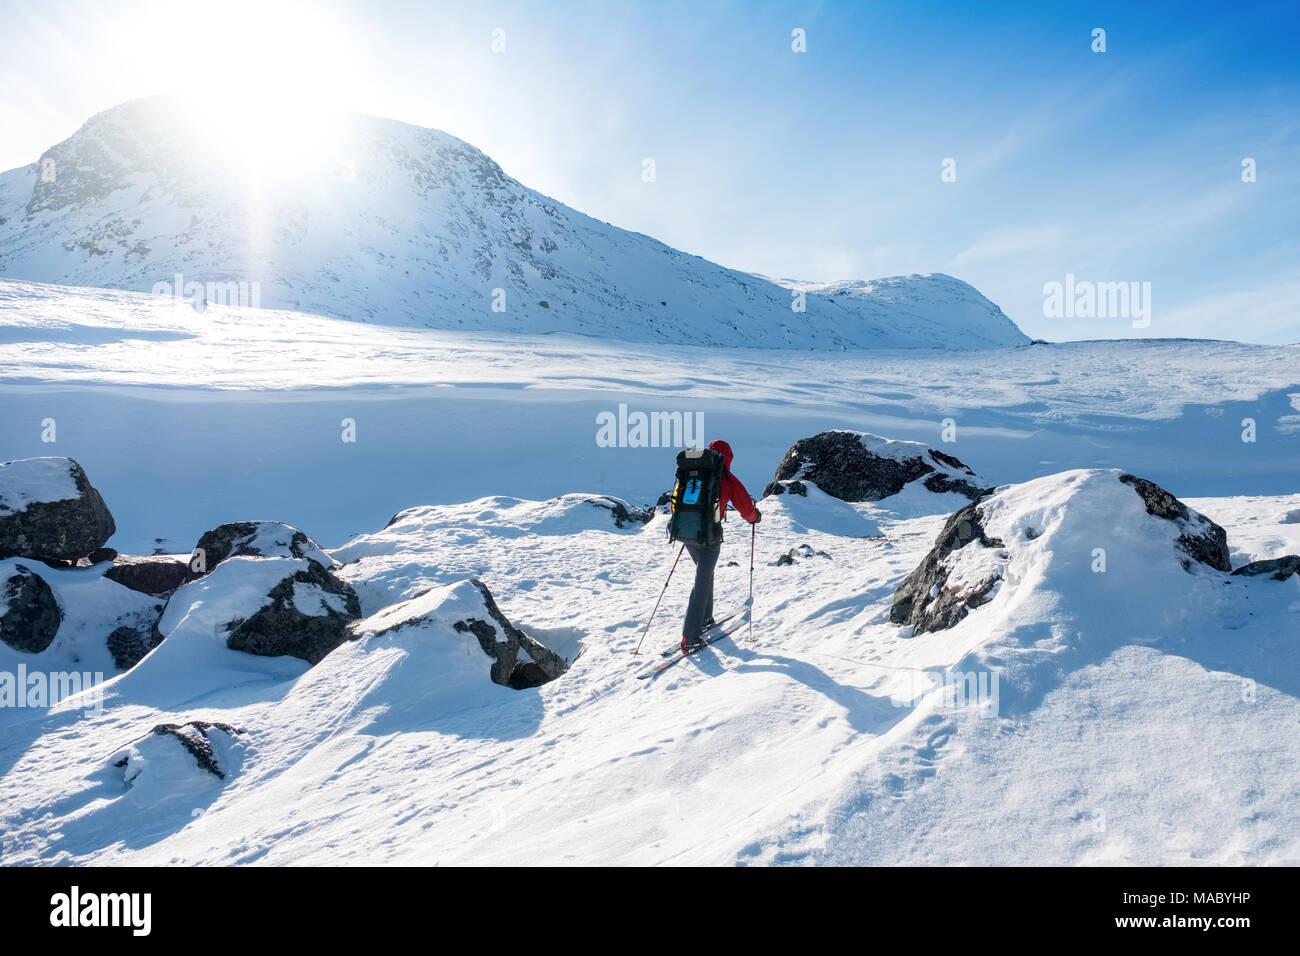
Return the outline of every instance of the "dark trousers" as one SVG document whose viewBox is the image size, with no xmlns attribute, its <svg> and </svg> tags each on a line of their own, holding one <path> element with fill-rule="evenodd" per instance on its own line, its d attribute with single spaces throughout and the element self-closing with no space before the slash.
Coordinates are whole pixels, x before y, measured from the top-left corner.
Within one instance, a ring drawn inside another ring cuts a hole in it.
<svg viewBox="0 0 1300 956">
<path fill-rule="evenodd" d="M 694 637 L 700 634 L 704 627 L 705 622 L 713 618 L 713 602 L 714 572 L 720 553 L 721 541 L 709 546 L 686 544 L 686 548 L 695 564 L 696 572 L 683 627 L 683 636 Z"/>
</svg>

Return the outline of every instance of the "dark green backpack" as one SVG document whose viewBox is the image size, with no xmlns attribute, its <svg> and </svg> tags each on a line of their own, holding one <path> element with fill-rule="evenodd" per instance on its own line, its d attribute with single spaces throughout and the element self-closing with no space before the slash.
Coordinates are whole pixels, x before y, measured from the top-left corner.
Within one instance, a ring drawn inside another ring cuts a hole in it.
<svg viewBox="0 0 1300 956">
<path fill-rule="evenodd" d="M 669 524 L 669 541 L 681 541 L 688 544 L 709 545 L 716 543 L 722 539 L 720 499 L 722 480 L 727 471 L 722 454 L 710 449 L 684 449 L 677 454 L 676 481 L 671 500 L 672 513 Z"/>
</svg>

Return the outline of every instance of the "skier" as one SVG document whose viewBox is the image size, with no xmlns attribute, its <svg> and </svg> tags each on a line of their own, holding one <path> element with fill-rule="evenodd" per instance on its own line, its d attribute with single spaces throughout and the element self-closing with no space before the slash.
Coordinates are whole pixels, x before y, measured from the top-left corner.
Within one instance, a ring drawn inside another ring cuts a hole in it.
<svg viewBox="0 0 1300 956">
<path fill-rule="evenodd" d="M 704 634 L 713 624 L 713 600 L 714 572 L 720 553 L 722 534 L 721 522 L 715 520 L 709 543 L 697 543 L 687 540 L 684 544 L 696 566 L 696 573 L 683 626 L 682 649 L 688 651 L 704 644 Z M 745 520 L 751 524 L 759 523 L 761 515 L 743 484 L 730 471 L 734 452 L 725 440 L 713 440 L 706 447 L 722 456 L 723 470 L 715 515 L 724 521 L 728 504 L 732 504 Z"/>
</svg>

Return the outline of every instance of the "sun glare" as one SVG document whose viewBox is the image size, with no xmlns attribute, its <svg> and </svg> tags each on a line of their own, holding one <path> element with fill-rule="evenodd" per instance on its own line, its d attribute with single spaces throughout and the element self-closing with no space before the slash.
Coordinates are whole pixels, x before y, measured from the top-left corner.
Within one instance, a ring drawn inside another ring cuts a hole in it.
<svg viewBox="0 0 1300 956">
<path fill-rule="evenodd" d="M 250 174 L 268 174 L 298 167 L 328 149 L 337 129 L 338 117 L 350 107 L 353 90 L 352 50 L 349 35 L 318 6 L 289 2 L 233 0 L 218 5 L 174 8 L 165 21 L 172 45 L 183 36 L 184 48 L 173 71 L 170 91 L 181 98 L 187 123 L 210 150 Z"/>
</svg>

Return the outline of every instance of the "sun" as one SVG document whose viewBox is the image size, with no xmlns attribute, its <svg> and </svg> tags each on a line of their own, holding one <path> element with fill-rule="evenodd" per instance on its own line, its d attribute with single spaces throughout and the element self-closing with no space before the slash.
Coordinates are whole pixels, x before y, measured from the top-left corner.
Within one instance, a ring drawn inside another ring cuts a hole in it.
<svg viewBox="0 0 1300 956">
<path fill-rule="evenodd" d="M 271 0 L 227 0 L 218 4 L 181 5 L 171 6 L 154 30 L 167 35 L 169 65 L 165 70 L 167 89 L 183 106 L 186 124 L 208 149 L 249 175 L 268 175 L 300 168 L 305 161 L 318 160 L 332 145 L 342 115 L 350 108 L 356 86 L 352 38 L 342 24 L 332 21 L 323 5 Z"/>
</svg>

